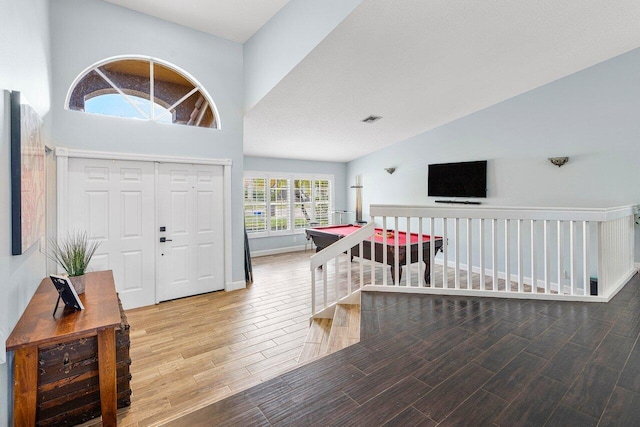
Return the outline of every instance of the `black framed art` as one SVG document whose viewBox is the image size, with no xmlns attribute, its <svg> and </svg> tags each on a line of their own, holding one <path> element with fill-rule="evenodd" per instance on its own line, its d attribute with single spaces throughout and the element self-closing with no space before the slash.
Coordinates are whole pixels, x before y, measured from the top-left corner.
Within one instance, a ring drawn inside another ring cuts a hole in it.
<svg viewBox="0 0 640 427">
<path fill-rule="evenodd" d="M 20 91 L 12 91 L 10 95 L 11 130 L 11 168 L 12 228 L 12 255 L 20 255 L 45 236 L 46 197 L 45 147 L 42 135 L 42 121 L 36 112 L 21 96 Z"/>
</svg>

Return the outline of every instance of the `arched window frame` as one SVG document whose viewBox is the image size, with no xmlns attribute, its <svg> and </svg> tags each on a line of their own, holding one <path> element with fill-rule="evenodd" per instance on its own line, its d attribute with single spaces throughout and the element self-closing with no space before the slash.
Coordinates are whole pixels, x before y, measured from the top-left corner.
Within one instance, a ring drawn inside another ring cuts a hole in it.
<svg viewBox="0 0 640 427">
<path fill-rule="evenodd" d="M 147 117 L 146 120 L 157 122 L 162 116 L 166 114 L 166 111 L 156 117 L 155 114 L 155 101 L 161 105 L 165 103 L 160 100 L 155 100 L 154 91 L 154 64 L 158 64 L 172 70 L 180 75 L 194 85 L 194 89 L 182 97 L 172 105 L 167 105 L 166 109 L 170 111 L 196 92 L 200 92 L 204 97 L 212 111 L 215 119 L 216 126 L 210 129 L 222 129 L 221 118 L 216 105 L 209 93 L 200 82 L 187 71 L 173 64 L 155 57 L 140 55 L 120 55 L 107 58 L 97 62 L 86 68 L 74 79 L 68 90 L 65 100 L 65 110 L 76 111 L 70 108 L 71 97 L 76 87 L 91 71 L 95 71 L 118 93 L 122 96 L 144 117 L 148 115 L 138 107 L 128 96 L 126 92 L 132 92 L 131 95 L 138 96 L 131 91 L 124 91 L 116 86 L 98 67 L 114 62 L 128 60 L 136 60 L 149 61 L 150 67 L 150 81 L 149 94 L 151 117 Z M 146 93 L 144 93 L 146 99 Z"/>
</svg>

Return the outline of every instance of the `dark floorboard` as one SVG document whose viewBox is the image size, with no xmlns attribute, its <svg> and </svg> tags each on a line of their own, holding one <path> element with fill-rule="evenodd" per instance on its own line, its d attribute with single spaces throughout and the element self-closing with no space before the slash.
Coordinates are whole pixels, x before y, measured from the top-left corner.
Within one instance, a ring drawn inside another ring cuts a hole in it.
<svg viewBox="0 0 640 427">
<path fill-rule="evenodd" d="M 171 425 L 195 427 L 201 425 L 388 426 L 632 426 L 640 423 L 640 280 L 637 275 L 607 304 L 472 298 L 367 292 L 362 293 L 362 342 L 175 420 Z"/>
</svg>

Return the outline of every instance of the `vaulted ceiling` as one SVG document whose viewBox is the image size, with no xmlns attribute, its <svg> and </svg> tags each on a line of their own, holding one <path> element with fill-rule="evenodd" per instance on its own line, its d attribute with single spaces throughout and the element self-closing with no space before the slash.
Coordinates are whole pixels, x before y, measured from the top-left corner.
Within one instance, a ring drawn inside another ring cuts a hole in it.
<svg viewBox="0 0 640 427">
<path fill-rule="evenodd" d="M 452 121 L 636 48 L 640 46 L 640 2 L 636 0 L 482 0 L 365 0 L 288 74 L 244 117 L 244 150 L 246 155 L 337 161 L 348 161 Z M 231 35 L 234 27 L 246 32 L 234 40 L 247 39 L 247 20 L 257 30 L 261 24 L 236 10 L 222 23 L 198 9 L 213 3 L 211 11 L 236 2 L 195 0 L 176 2 L 181 10 L 192 10 L 194 17 L 169 11 L 170 2 L 163 0 L 108 0 L 147 13 L 142 6 L 160 6 L 176 22 L 202 30 L 205 24 L 226 29 Z M 237 1 L 246 6 L 252 3 L 267 19 L 287 2 L 281 1 Z M 367 125 L 360 121 L 370 115 L 382 116 L 381 120 Z M 269 11 L 258 8 L 263 3 L 271 6 Z"/>
</svg>

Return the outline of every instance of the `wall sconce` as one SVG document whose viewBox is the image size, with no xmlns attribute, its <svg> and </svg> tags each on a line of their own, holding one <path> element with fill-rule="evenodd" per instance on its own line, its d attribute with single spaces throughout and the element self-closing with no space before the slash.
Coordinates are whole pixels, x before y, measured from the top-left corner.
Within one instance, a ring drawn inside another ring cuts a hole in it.
<svg viewBox="0 0 640 427">
<path fill-rule="evenodd" d="M 395 172 L 396 168 L 394 167 L 390 167 L 388 168 L 384 168 L 384 169 L 387 173 L 392 174 Z"/>
<path fill-rule="evenodd" d="M 551 157 L 547 159 L 554 165 L 560 167 L 567 163 L 569 161 L 569 157 Z"/>
</svg>

